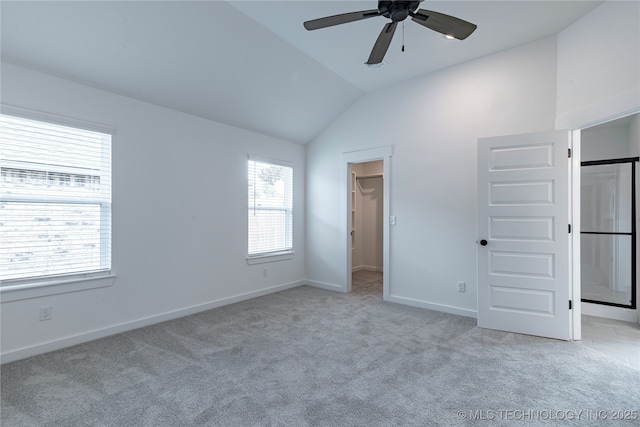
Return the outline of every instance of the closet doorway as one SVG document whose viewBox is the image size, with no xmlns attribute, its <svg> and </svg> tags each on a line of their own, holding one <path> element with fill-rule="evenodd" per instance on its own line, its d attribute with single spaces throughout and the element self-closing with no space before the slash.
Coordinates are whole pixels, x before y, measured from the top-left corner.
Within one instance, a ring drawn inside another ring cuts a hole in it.
<svg viewBox="0 0 640 427">
<path fill-rule="evenodd" d="M 384 164 L 382 160 L 351 164 L 351 242 L 352 284 L 351 291 L 381 298 L 383 294 L 383 234 Z"/>
</svg>

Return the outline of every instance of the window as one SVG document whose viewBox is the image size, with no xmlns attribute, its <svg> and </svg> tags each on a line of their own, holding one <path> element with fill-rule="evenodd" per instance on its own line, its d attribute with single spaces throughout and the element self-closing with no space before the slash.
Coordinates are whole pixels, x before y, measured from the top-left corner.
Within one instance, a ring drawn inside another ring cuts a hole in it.
<svg viewBox="0 0 640 427">
<path fill-rule="evenodd" d="M 292 252 L 293 208 L 292 200 L 293 196 L 292 186 L 293 176 L 293 169 L 291 165 L 283 162 L 276 162 L 250 157 L 248 163 L 248 251 L 249 257 L 285 254 Z"/>
<path fill-rule="evenodd" d="M 111 269 L 111 134 L 76 128 L 4 114 L 0 114 L 0 256 L 0 280 L 19 281 L 107 271 Z"/>
</svg>

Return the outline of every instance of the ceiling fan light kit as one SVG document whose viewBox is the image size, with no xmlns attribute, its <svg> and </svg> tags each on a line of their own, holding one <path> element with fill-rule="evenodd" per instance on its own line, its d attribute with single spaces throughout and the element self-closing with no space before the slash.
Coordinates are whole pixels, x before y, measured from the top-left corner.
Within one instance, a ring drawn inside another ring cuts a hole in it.
<svg viewBox="0 0 640 427">
<path fill-rule="evenodd" d="M 391 42 L 398 23 L 409 17 L 418 24 L 442 34 L 447 38 L 452 39 L 464 40 L 476 30 L 476 25 L 458 18 L 441 13 L 418 8 L 422 0 L 407 1 L 393 0 L 380 0 L 378 4 L 378 9 L 353 12 L 325 17 L 304 22 L 304 27 L 309 31 L 366 19 L 381 16 L 390 20 L 383 28 L 374 45 L 366 65 L 371 66 L 382 62 Z"/>
</svg>

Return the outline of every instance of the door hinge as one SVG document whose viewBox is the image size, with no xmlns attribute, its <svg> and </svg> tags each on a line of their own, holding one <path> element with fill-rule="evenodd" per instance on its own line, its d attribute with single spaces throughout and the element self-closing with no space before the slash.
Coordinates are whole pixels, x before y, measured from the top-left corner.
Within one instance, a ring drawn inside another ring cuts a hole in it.
<svg viewBox="0 0 640 427">
<path fill-rule="evenodd" d="M 568 224 L 568 232 L 570 235 L 571 231 L 571 224 Z"/>
<path fill-rule="evenodd" d="M 568 157 L 571 158 L 572 156 L 572 151 L 569 147 L 568 152 Z"/>
<path fill-rule="evenodd" d="M 569 310 L 573 309 L 572 308 L 572 302 L 573 301 L 569 300 Z"/>
</svg>

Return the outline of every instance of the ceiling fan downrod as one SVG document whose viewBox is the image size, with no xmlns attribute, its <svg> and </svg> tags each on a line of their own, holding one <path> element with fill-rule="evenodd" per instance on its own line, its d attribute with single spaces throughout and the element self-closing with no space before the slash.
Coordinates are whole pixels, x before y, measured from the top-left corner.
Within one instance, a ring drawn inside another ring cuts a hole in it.
<svg viewBox="0 0 640 427">
<path fill-rule="evenodd" d="M 405 38 L 405 25 L 403 21 L 402 32 L 402 47 L 401 51 L 404 52 L 405 50 L 405 42 L 404 44 Z"/>
</svg>

